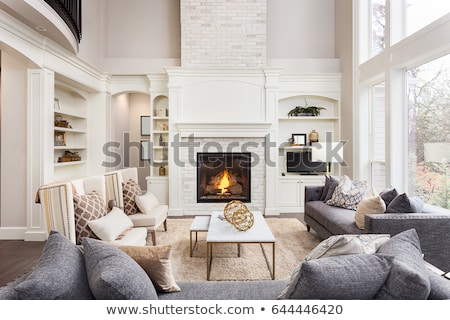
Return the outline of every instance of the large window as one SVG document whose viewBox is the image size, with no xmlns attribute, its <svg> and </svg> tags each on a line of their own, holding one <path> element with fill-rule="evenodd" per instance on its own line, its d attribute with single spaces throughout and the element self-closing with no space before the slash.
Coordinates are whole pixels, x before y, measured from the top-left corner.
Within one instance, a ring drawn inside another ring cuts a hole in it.
<svg viewBox="0 0 450 320">
<path fill-rule="evenodd" d="M 409 167 L 409 192 L 420 196 L 430 203 L 449 208 L 450 202 L 449 164 L 450 160 L 450 97 L 448 93 L 450 89 L 450 55 L 441 58 L 407 71 L 408 87 L 409 122 Z"/>
<path fill-rule="evenodd" d="M 434 21 L 443 16 L 450 11 L 450 1 L 444 0 L 406 0 L 407 15 L 406 22 L 406 36 L 408 36 L 429 24 Z"/>
<path fill-rule="evenodd" d="M 378 54 L 384 50 L 385 46 L 385 0 L 372 0 L 372 25 L 371 23 L 372 36 L 371 51 L 373 57 Z"/>
<path fill-rule="evenodd" d="M 400 191 L 421 196 L 425 201 L 450 208 L 450 94 L 450 41 L 448 36 L 450 27 L 450 1 L 428 0 L 354 0 L 355 12 L 359 14 L 355 30 L 356 34 L 358 55 L 358 83 L 353 87 L 359 96 L 354 108 L 357 117 L 355 135 L 357 139 L 355 150 L 356 158 L 354 171 L 358 177 L 370 180 L 377 189 L 392 186 Z M 385 82 L 375 82 L 381 78 Z"/>
<path fill-rule="evenodd" d="M 385 122 L 385 83 L 383 82 L 372 86 L 371 94 L 371 151 L 371 183 L 374 188 L 381 191 L 385 188 L 386 184 L 385 173 L 386 175 L 385 158 L 385 131 L 386 127 Z"/>
</svg>

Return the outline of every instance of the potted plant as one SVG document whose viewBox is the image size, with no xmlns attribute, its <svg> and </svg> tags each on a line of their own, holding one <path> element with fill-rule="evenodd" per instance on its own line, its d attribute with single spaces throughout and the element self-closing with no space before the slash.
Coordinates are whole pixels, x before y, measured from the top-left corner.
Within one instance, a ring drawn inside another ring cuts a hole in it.
<svg viewBox="0 0 450 320">
<path fill-rule="evenodd" d="M 309 106 L 305 99 L 305 105 L 303 106 L 296 106 L 288 112 L 288 116 L 319 116 L 321 110 L 325 110 L 327 109 L 323 107 L 311 106 Z"/>
</svg>

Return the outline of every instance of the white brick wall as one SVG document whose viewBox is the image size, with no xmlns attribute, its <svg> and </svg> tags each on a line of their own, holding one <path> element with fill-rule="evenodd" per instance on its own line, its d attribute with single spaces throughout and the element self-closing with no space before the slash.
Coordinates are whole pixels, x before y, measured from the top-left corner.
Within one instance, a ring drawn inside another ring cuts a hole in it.
<svg viewBox="0 0 450 320">
<path fill-rule="evenodd" d="M 261 67 L 266 65 L 266 0 L 180 0 L 181 42 L 181 67 Z"/>
<path fill-rule="evenodd" d="M 225 207 L 226 203 L 197 203 L 197 169 L 194 163 L 190 163 L 189 159 L 196 159 L 197 152 L 252 152 L 253 160 L 252 158 L 251 177 L 251 202 L 246 204 L 250 210 L 258 210 L 264 213 L 265 203 L 265 165 L 264 138 L 247 138 L 243 139 L 217 138 L 212 139 L 202 138 L 195 138 L 195 142 L 200 142 L 200 146 L 194 149 L 193 154 L 189 155 L 189 148 L 182 148 L 180 151 L 180 160 L 186 164 L 182 171 L 182 181 L 179 187 L 182 193 L 181 197 L 182 201 L 183 215 L 196 215 L 207 214 L 213 211 L 221 211 Z M 227 147 L 230 143 L 239 141 L 241 146 L 246 143 L 252 142 L 251 148 L 239 149 L 234 147 L 232 150 L 227 150 Z M 214 148 L 208 148 L 205 144 L 213 141 L 216 146 L 220 145 L 221 151 Z M 187 139 L 182 139 L 182 142 L 187 142 Z"/>
</svg>

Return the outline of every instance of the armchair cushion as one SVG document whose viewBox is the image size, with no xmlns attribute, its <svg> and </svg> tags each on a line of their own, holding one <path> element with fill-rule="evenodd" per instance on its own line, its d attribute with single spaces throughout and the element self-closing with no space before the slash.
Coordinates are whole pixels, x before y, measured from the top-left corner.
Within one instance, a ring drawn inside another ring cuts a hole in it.
<svg viewBox="0 0 450 320">
<path fill-rule="evenodd" d="M 86 195 L 74 193 L 73 197 L 74 209 L 76 232 L 76 236 L 77 244 L 81 244 L 82 238 L 87 237 L 96 238 L 95 234 L 93 233 L 88 225 L 88 221 L 98 219 L 106 215 L 106 206 L 104 200 L 98 192 L 95 190 Z"/>
<path fill-rule="evenodd" d="M 87 222 L 89 227 L 95 234 L 98 238 L 104 241 L 112 241 L 118 239 L 120 235 L 129 229 L 133 227 L 133 223 L 130 219 L 120 208 L 114 207 L 109 213 L 99 219 L 93 220 Z"/>
<path fill-rule="evenodd" d="M 141 213 L 149 213 L 151 212 L 153 208 L 157 207 L 159 205 L 159 201 L 158 200 L 154 194 L 148 191 L 143 195 L 137 196 L 136 196 L 135 200 L 137 206 Z"/>
<path fill-rule="evenodd" d="M 134 214 L 129 216 L 133 223 L 135 227 L 157 227 L 161 225 L 167 217 L 168 211 L 168 205 L 160 205 L 154 208 L 153 208 L 151 212 L 146 214 L 140 213 Z"/>
<path fill-rule="evenodd" d="M 124 211 L 127 215 L 131 215 L 136 213 L 139 212 L 139 208 L 137 206 L 135 197 L 142 195 L 142 191 L 139 185 L 136 181 L 130 179 L 126 182 L 122 182 L 123 194 L 123 199 Z"/>
</svg>

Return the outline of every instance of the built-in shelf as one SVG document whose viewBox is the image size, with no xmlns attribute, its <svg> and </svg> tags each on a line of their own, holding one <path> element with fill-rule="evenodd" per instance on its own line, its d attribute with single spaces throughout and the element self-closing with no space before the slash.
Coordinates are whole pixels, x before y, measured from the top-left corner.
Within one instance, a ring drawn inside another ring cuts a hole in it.
<svg viewBox="0 0 450 320">
<path fill-rule="evenodd" d="M 299 116 L 297 117 L 280 117 L 279 120 L 296 121 L 300 120 L 315 121 L 336 121 L 340 119 L 337 117 L 331 117 L 313 116 Z"/>
<path fill-rule="evenodd" d="M 75 161 L 65 162 L 61 162 L 55 163 L 54 167 L 64 167 L 78 165 L 82 165 L 86 164 L 86 161 L 82 161 L 84 160 L 80 161 Z"/>
<path fill-rule="evenodd" d="M 54 129 L 54 131 L 62 132 L 66 132 L 81 133 L 87 133 L 87 131 L 86 130 L 82 130 L 70 128 L 60 127 L 55 126 Z"/>
<path fill-rule="evenodd" d="M 87 145 L 88 141 L 87 118 L 87 100 L 85 92 L 65 83 L 57 81 L 55 85 L 55 102 L 53 108 L 53 127 L 54 139 L 53 154 L 54 162 L 53 166 L 54 170 L 54 179 L 65 179 L 69 177 L 74 178 L 83 176 L 87 174 L 87 166 L 88 150 Z M 68 152 L 77 153 L 81 158 L 81 160 L 62 162 L 57 160 Z M 62 126 L 55 123 L 62 123 Z"/>
<path fill-rule="evenodd" d="M 330 96 L 340 96 L 331 91 L 329 96 L 314 95 L 295 95 L 284 97 L 278 101 L 277 123 L 278 127 L 277 134 L 278 150 L 278 174 L 277 189 L 279 190 L 277 202 L 281 212 L 295 213 L 304 211 L 304 188 L 308 185 L 323 185 L 326 173 L 321 173 L 314 175 L 287 172 L 286 163 L 287 152 L 307 150 L 313 148 L 310 144 L 309 135 L 313 130 L 317 132 L 319 136 L 319 142 L 330 141 L 339 141 L 340 137 L 340 105 L 339 100 L 330 98 Z M 324 107 L 319 116 L 288 116 L 289 111 L 295 106 L 301 106 L 305 105 L 305 99 L 309 105 L 314 105 L 320 107 Z M 293 137 L 293 134 L 304 134 L 306 137 L 306 145 L 291 145 L 289 140 Z M 337 166 L 331 165 L 332 174 L 339 174 Z"/>
</svg>

